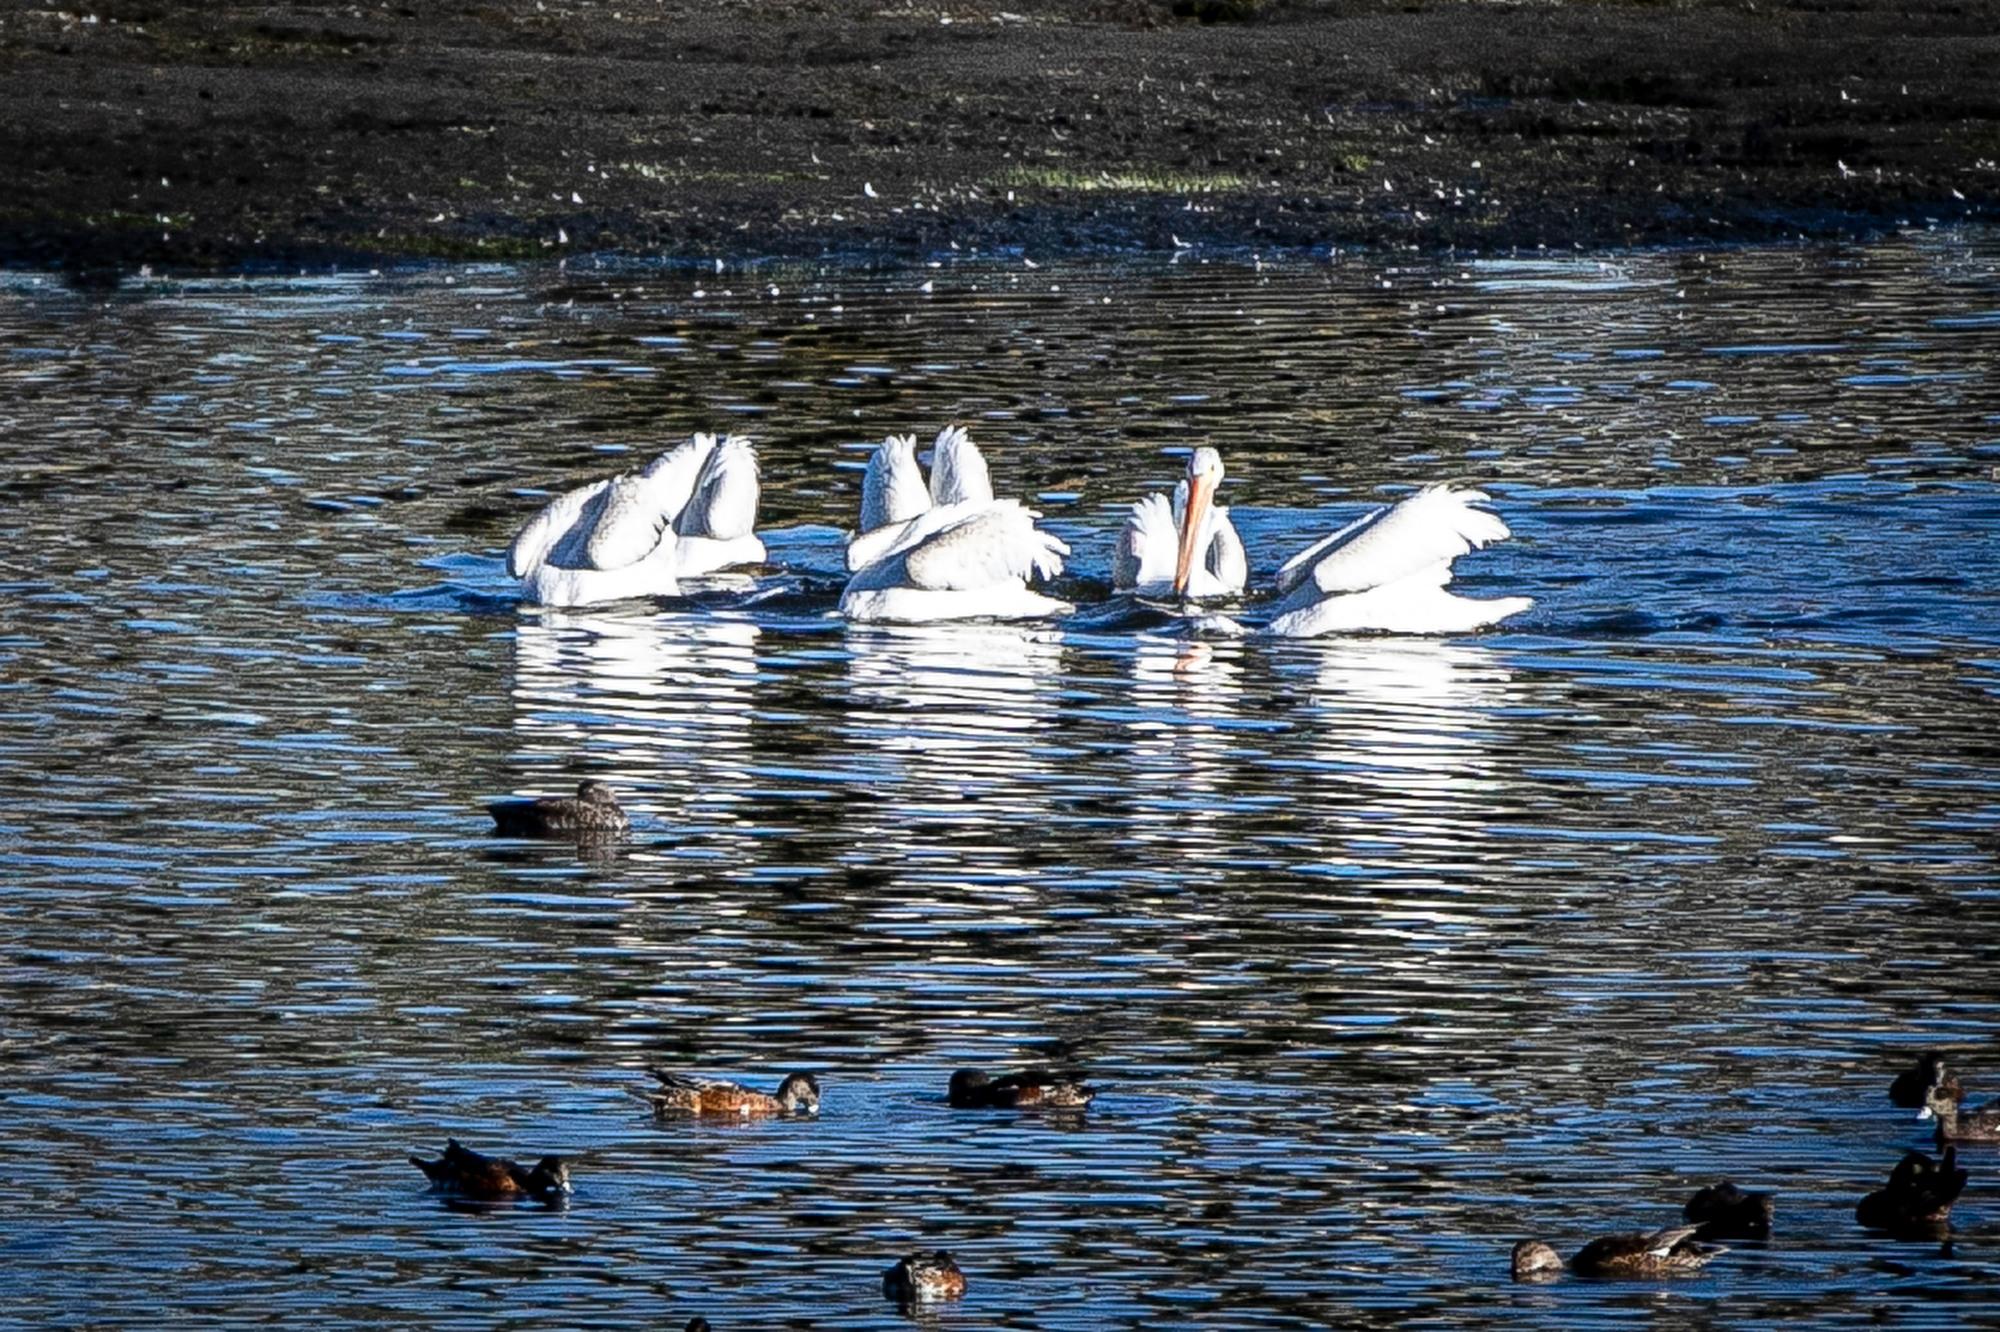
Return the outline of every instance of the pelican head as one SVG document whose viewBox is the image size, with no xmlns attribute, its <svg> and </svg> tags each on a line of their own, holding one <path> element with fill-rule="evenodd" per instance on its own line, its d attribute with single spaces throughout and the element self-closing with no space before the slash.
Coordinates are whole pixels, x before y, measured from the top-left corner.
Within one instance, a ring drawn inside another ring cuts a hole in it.
<svg viewBox="0 0 2000 1332">
<path fill-rule="evenodd" d="M 1173 588 L 1175 597 L 1184 597 L 1190 576 L 1196 547 L 1207 510 L 1224 475 L 1224 468 L 1218 452 L 1213 447 L 1203 446 L 1191 453 L 1187 467 L 1185 509 L 1179 517 L 1180 537 Z"/>
</svg>

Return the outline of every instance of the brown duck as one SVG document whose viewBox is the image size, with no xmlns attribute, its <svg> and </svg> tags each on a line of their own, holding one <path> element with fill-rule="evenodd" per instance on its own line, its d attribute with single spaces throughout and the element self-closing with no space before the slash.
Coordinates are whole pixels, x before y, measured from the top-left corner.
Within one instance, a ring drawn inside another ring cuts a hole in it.
<svg viewBox="0 0 2000 1332">
<path fill-rule="evenodd" d="M 544 1156 L 529 1169 L 510 1159 L 490 1157 L 467 1148 L 454 1139 L 449 1138 L 441 1157 L 431 1162 L 413 1154 L 408 1159 L 424 1173 L 436 1189 L 458 1198 L 475 1201 L 509 1201 L 526 1199 L 547 1203 L 556 1202 L 572 1191 L 567 1164 L 558 1156 Z"/>
<path fill-rule="evenodd" d="M 1958 1079 L 1947 1070 L 1943 1053 L 1932 1051 L 1919 1056 L 1913 1064 L 1894 1079 L 1889 1090 L 1890 1100 L 1897 1106 L 1914 1109 L 1922 1108 L 1932 1088 L 1943 1088 L 1952 1100 L 1963 1099 L 1963 1089 Z"/>
<path fill-rule="evenodd" d="M 737 1116 L 742 1117 L 767 1116 L 791 1113 L 818 1114 L 820 1107 L 820 1088 L 813 1075 L 795 1072 L 784 1079 L 772 1095 L 733 1082 L 685 1075 L 654 1068 L 651 1075 L 660 1083 L 660 1090 L 641 1094 L 659 1115 Z"/>
<path fill-rule="evenodd" d="M 1936 1119 L 1936 1140 L 1940 1148 L 1950 1142 L 2000 1142 L 2000 1103 L 1991 1103 L 1973 1110 L 1961 1109 L 1958 1098 L 1944 1085 L 1932 1085 L 1919 1115 L 1920 1119 Z"/>
<path fill-rule="evenodd" d="M 1855 1216 L 1862 1226 L 1887 1231 L 1933 1229 L 1948 1220 L 1952 1206 L 1965 1187 L 1969 1172 L 1956 1166 L 1955 1149 L 1946 1145 L 1936 1160 L 1919 1151 L 1908 1152 L 1891 1172 L 1886 1186 L 1865 1196 L 1857 1207 Z"/>
<path fill-rule="evenodd" d="M 496 832 L 506 837 L 557 838 L 618 835 L 629 831 L 629 821 L 611 788 L 601 781 L 587 779 L 579 783 L 575 797 L 546 797 L 490 802 L 487 807 L 496 824 Z"/>
<path fill-rule="evenodd" d="M 959 1070 L 952 1075 L 948 1089 L 948 1103 L 955 1108 L 1079 1108 L 1089 1105 L 1096 1092 L 1078 1080 L 1046 1070 L 1027 1070 L 994 1078 L 979 1070 Z"/>
<path fill-rule="evenodd" d="M 1772 1193 L 1745 1191 L 1729 1181 L 1700 1189 L 1684 1207 L 1684 1219 L 1700 1227 L 1696 1238 L 1705 1240 L 1730 1239 L 1769 1239 L 1774 1215 L 1774 1199 Z"/>
<path fill-rule="evenodd" d="M 1568 1268 L 1580 1276 L 1614 1278 L 1659 1278 L 1695 1272 L 1727 1249 L 1696 1240 L 1699 1227 L 1690 1225 L 1663 1229 L 1655 1232 L 1618 1234 L 1592 1240 L 1569 1261 Z M 1512 1254 L 1512 1275 L 1516 1281 L 1548 1281 L 1559 1275 L 1565 1264 L 1558 1253 L 1547 1243 L 1533 1240 L 1517 1243 Z"/>
<path fill-rule="evenodd" d="M 962 1296 L 966 1288 L 965 1276 L 948 1251 L 938 1250 L 928 1254 L 913 1254 L 902 1259 L 883 1275 L 883 1289 L 886 1296 L 902 1304 L 910 1304 L 933 1300 L 952 1299 Z"/>
</svg>

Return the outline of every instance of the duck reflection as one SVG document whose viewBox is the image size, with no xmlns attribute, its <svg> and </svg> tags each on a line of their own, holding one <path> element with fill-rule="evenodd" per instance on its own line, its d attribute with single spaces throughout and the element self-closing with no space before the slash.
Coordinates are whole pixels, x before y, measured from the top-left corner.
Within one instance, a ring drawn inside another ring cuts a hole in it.
<svg viewBox="0 0 2000 1332">
<path fill-rule="evenodd" d="M 632 805 L 677 823 L 693 800 L 724 802 L 703 816 L 729 821 L 728 799 L 748 785 L 758 629 L 752 622 L 702 613 L 571 614 L 545 612 L 518 625 L 513 724 L 520 740 L 516 764 L 538 770 L 584 761 L 593 775 L 639 797 Z"/>
</svg>

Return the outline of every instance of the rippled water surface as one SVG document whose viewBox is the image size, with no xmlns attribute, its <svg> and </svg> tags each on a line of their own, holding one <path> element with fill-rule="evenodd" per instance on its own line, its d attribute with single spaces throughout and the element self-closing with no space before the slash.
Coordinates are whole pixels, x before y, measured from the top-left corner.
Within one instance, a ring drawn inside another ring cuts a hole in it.
<svg viewBox="0 0 2000 1332">
<path fill-rule="evenodd" d="M 1976 1100 L 2000 1091 L 1993 956 L 2000 819 L 2000 238 L 1973 233 L 1852 248 L 1489 261 L 952 261 L 933 269 L 550 267 L 142 285 L 108 298 L 21 274 L 0 279 L 0 1106 L 12 1203 L 0 1219 L 0 1319 L 92 1327 L 216 1319 L 330 1326 L 886 1325 L 879 1270 L 917 1243 L 956 1251 L 972 1290 L 919 1321 L 961 1327 L 1708 1325 L 1961 1325 L 2000 1318 L 2000 1150 L 1977 1147 L 1949 1241 L 1888 1240 L 1857 1229 L 1852 1206 L 1923 1133 L 1883 1092 L 1912 1050 L 1960 1048 Z M 1149 613 L 1105 607 L 1109 542 L 1127 504 L 1205 438 L 1222 450 L 1255 570 L 1409 484 L 1455 477 L 1488 488 L 1517 539 L 1460 563 L 1466 591 L 1539 599 L 1502 631 L 1460 641 L 1185 639 Z M 970 422 L 1004 492 L 1030 496 L 1077 552 L 1063 586 L 1085 609 L 1066 626 L 853 630 L 829 617 L 864 450 L 883 433 Z M 696 427 L 747 430 L 762 449 L 773 566 L 680 602 L 551 614 L 518 606 L 497 553 L 546 493 L 635 462 Z M 1508 1283 L 1510 1244 L 1670 1224 L 1695 1186 L 1724 1176 L 1780 1192 L 1778 1233 L 1679 1283 Z M 567 1210 L 450 1211 L 403 1160 L 451 1135 L 506 1154 L 572 1153 L 579 1187 Z M 662 1126 L 631 1096 L 652 1062 L 761 1081 L 816 1069 L 827 1092 L 818 1122 Z M 483 800 L 566 788 L 590 773 L 625 792 L 636 832 L 610 851 L 491 838 Z M 941 1091 L 953 1067 L 1074 1063 L 1102 1089 L 1086 1117 L 950 1112 Z"/>
</svg>

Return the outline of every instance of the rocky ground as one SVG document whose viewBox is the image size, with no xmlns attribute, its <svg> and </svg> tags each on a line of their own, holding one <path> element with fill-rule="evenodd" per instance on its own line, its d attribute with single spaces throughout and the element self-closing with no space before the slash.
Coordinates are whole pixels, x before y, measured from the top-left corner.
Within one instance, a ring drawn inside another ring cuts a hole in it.
<svg viewBox="0 0 2000 1332">
<path fill-rule="evenodd" d="M 0 1 L 0 261 L 94 272 L 142 263 L 213 267 L 404 257 L 521 257 L 596 250 L 696 258 L 717 254 L 912 256 L 957 245 L 1051 251 L 1093 246 L 1402 244 L 1494 248 L 1857 234 L 1905 222 L 1992 217 L 2000 208 L 2000 0 L 1505 3 L 1240 0 L 779 0 L 502 0 L 339 5 L 63 0 L 79 10 Z"/>
</svg>

